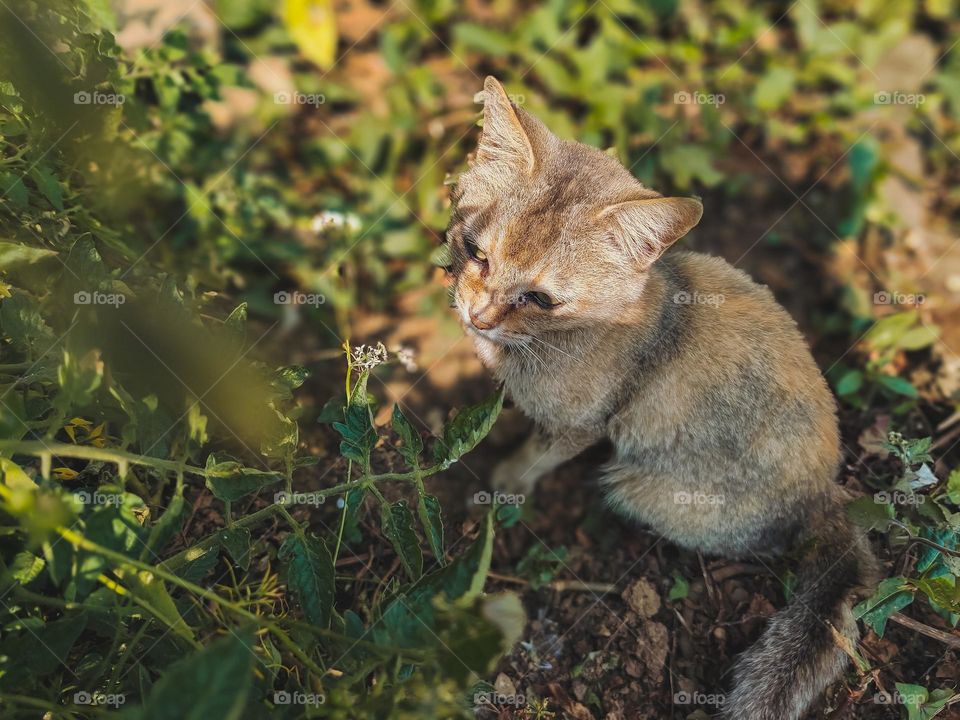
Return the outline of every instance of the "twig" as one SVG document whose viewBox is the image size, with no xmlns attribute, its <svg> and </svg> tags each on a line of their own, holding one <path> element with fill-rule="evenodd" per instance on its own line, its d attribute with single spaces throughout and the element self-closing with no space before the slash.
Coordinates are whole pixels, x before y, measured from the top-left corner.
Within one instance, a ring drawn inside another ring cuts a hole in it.
<svg viewBox="0 0 960 720">
<path fill-rule="evenodd" d="M 715 570 L 711 570 L 709 574 L 713 581 L 718 584 L 722 583 L 726 580 L 739 575 L 751 575 L 762 574 L 765 570 L 762 566 L 740 563 L 732 563 L 723 566 Z"/>
<path fill-rule="evenodd" d="M 621 590 L 613 583 L 589 582 L 577 580 L 558 580 L 543 585 L 542 587 L 558 592 L 573 591 L 608 593 L 616 593 Z M 526 579 L 510 575 L 505 575 L 493 572 L 488 572 L 488 577 L 492 579 L 529 587 L 531 583 Z"/>
<path fill-rule="evenodd" d="M 893 621 L 928 637 L 942 642 L 952 648 L 956 649 L 960 649 L 960 636 L 949 633 L 929 626 L 914 619 L 899 613 L 894 613 L 889 617 Z"/>
<path fill-rule="evenodd" d="M 707 570 L 702 554 L 698 551 L 697 555 L 708 596 L 711 603 L 716 608 L 720 608 L 717 599 L 718 594 L 714 584 L 712 576 Z"/>
</svg>

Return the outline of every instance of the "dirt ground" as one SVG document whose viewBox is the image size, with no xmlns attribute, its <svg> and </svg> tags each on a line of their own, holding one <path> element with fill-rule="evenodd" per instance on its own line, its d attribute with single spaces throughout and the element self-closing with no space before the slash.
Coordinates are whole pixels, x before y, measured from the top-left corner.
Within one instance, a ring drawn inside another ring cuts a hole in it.
<svg viewBox="0 0 960 720">
<path fill-rule="evenodd" d="M 557 718 L 626 720 L 716 717 L 735 657 L 758 639 L 768 618 L 785 605 L 783 585 L 791 566 L 752 558 L 711 558 L 684 551 L 606 509 L 595 479 L 608 449 L 599 447 L 550 473 L 523 506 L 522 521 L 498 533 L 488 591 L 509 589 L 521 594 L 529 618 L 524 638 L 488 679 L 502 694 L 546 699 L 549 714 L 533 715 L 509 705 L 477 710 L 481 718 Z M 369 388 L 382 403 L 376 423 L 385 425 L 395 401 L 425 433 L 437 433 L 451 410 L 482 399 L 495 389 L 445 304 L 442 271 L 437 271 L 435 285 L 404 295 L 386 312 L 359 311 L 351 319 L 352 343 L 384 341 L 388 348 L 411 347 L 419 367 L 414 371 L 393 365 L 379 369 Z M 743 202 L 727 204 L 722 197 L 704 199 L 722 221 L 684 242 L 688 247 L 720 255 L 770 286 L 806 334 L 823 369 L 850 352 L 849 337 L 820 333 L 821 317 L 835 315 L 841 286 L 831 280 L 829 242 L 817 242 L 808 213 L 789 207 L 790 197 L 772 196 L 763 212 L 746 212 Z M 943 687 L 960 677 L 960 652 L 893 622 L 882 639 L 867 631 L 859 650 L 876 670 L 871 678 L 858 677 L 852 667 L 809 718 L 901 718 L 901 707 L 882 702 L 882 692 L 893 692 L 895 681 Z M 506 409 L 488 439 L 448 471 L 428 479 L 428 489 L 442 501 L 447 550 L 456 555 L 471 539 L 485 507 L 474 504 L 474 494 L 489 487 L 491 467 L 524 437 L 530 426 L 515 410 Z M 285 362 L 307 364 L 314 372 L 303 392 L 306 428 L 324 402 L 342 387 L 344 364 L 332 349 L 343 339 L 329 326 L 314 333 L 301 327 L 279 348 Z M 367 606 L 400 568 L 395 557 L 376 552 L 375 539 L 366 547 L 345 547 L 338 564 L 339 607 Z M 840 413 L 846 460 L 839 481 L 855 495 L 865 493 L 864 479 L 879 461 L 860 446 L 862 434 L 884 419 L 853 411 Z M 338 439 L 329 428 L 318 425 L 304 437 L 310 452 L 321 457 L 319 469 L 305 484 L 321 487 L 347 471 L 337 456 Z M 536 590 L 516 567 L 535 548 L 567 550 L 552 577 Z M 901 573 L 910 556 L 885 546 L 876 535 L 873 543 L 889 574 Z M 919 600 L 903 612 L 932 627 L 950 630 L 927 605 Z M 333 528 L 339 515 L 333 505 L 299 513 L 316 526 Z M 950 411 L 945 407 L 923 406 L 926 425 L 901 429 L 923 435 Z M 375 450 L 375 469 L 386 472 L 396 460 L 393 451 Z M 684 599 L 669 599 L 678 575 L 690 584 Z M 380 534 L 372 513 L 362 522 L 366 539 Z M 948 720 L 960 717 L 956 705 L 937 716 Z M 198 525 L 214 519 L 199 512 Z"/>
</svg>

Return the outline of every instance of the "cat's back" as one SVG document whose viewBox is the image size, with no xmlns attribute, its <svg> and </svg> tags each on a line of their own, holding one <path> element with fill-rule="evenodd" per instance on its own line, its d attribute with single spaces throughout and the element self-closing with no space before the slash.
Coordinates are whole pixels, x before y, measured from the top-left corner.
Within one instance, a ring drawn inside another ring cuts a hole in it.
<svg viewBox="0 0 960 720">
<path fill-rule="evenodd" d="M 728 358 L 736 364 L 743 360 L 743 350 L 763 351 L 764 355 L 790 355 L 819 376 L 806 342 L 795 321 L 777 301 L 768 287 L 756 282 L 745 272 L 734 267 L 722 258 L 697 252 L 678 251 L 667 253 L 660 261 L 660 267 L 668 277 L 668 302 L 685 307 L 684 319 L 693 331 L 692 339 L 710 342 L 719 359 Z M 726 355 L 722 349 L 734 350 Z M 737 345 L 737 351 L 727 345 Z"/>
<path fill-rule="evenodd" d="M 737 466 L 749 455 L 761 465 L 782 464 L 783 458 L 797 455 L 797 447 L 818 448 L 806 459 L 792 457 L 793 467 L 803 475 L 830 479 L 838 458 L 835 401 L 794 320 L 777 302 L 770 290 L 719 257 L 690 252 L 669 252 L 657 263 L 663 278 L 662 319 L 655 333 L 667 330 L 672 340 L 659 343 L 672 348 L 651 368 L 643 367 L 613 430 L 628 431 L 630 446 L 646 445 L 660 454 L 682 437 L 682 453 L 700 454 L 710 461 L 704 469 L 714 471 L 721 456 Z M 810 461 L 819 467 L 812 473 Z"/>
</svg>

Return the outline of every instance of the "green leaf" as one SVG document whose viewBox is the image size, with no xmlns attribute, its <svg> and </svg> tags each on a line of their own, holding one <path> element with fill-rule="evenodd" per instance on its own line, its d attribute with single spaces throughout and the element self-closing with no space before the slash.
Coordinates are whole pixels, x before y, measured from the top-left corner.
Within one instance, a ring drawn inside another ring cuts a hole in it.
<svg viewBox="0 0 960 720">
<path fill-rule="evenodd" d="M 918 720 L 924 716 L 921 713 L 921 708 L 925 704 L 929 697 L 927 689 L 922 686 L 904 683 L 894 683 L 897 690 L 897 698 L 906 707 L 908 714 L 908 720 Z"/>
<path fill-rule="evenodd" d="M 504 394 L 502 389 L 481 404 L 461 409 L 457 415 L 448 423 L 435 447 L 435 461 L 446 468 L 476 446 L 489 432 L 496 420 L 502 408 Z"/>
<path fill-rule="evenodd" d="M 59 181 L 48 169 L 41 165 L 34 165 L 29 172 L 30 177 L 35 183 L 40 191 L 56 210 L 64 211 L 62 186 Z"/>
<path fill-rule="evenodd" d="M 58 380 L 60 387 L 60 392 L 55 399 L 55 405 L 65 414 L 71 409 L 84 407 L 92 401 L 94 392 L 99 388 L 103 377 L 103 365 L 96 351 L 91 351 L 80 357 L 64 349 L 62 360 L 58 370 Z"/>
<path fill-rule="evenodd" d="M 413 527 L 413 517 L 405 500 L 401 500 L 390 505 L 383 505 L 381 509 L 381 525 L 384 535 L 390 540 L 406 571 L 412 580 L 417 581 L 423 573 L 423 559 L 418 537 Z"/>
<path fill-rule="evenodd" d="M 152 556 L 161 551 L 170 540 L 181 528 L 185 515 L 185 502 L 180 488 L 171 499 L 169 504 L 160 517 L 150 530 L 146 547 L 141 554 L 140 560 L 149 560 Z"/>
<path fill-rule="evenodd" d="M 202 584 L 202 582 L 210 572 L 216 565 L 219 557 L 219 545 L 208 549 L 195 548 L 188 552 L 187 561 L 184 565 L 175 571 L 178 576 L 196 584 Z"/>
<path fill-rule="evenodd" d="M 235 501 L 266 486 L 280 481 L 283 477 L 279 473 L 256 470 L 242 466 L 239 462 L 231 461 L 218 462 L 212 453 L 207 459 L 205 470 L 206 486 L 221 501 Z"/>
<path fill-rule="evenodd" d="M 939 327 L 932 325 L 921 325 L 910 330 L 905 333 L 899 338 L 898 347 L 903 350 L 912 351 L 920 350 L 933 344 L 939 338 Z"/>
<path fill-rule="evenodd" d="M 683 144 L 663 150 L 660 155 L 659 162 L 672 176 L 677 186 L 685 189 L 691 187 L 694 181 L 698 181 L 707 186 L 714 186 L 724 180 L 725 176 L 715 168 L 714 163 L 715 154 L 707 147 L 690 144 Z"/>
<path fill-rule="evenodd" d="M 380 621 L 370 629 L 376 642 L 412 647 L 436 644 L 435 629 L 437 608 L 442 605 L 448 608 L 473 608 L 481 595 L 489 571 L 492 554 L 494 532 L 493 513 L 489 512 L 484 518 L 479 535 L 468 551 L 443 568 L 425 576 L 405 592 L 393 599 L 381 615 Z"/>
<path fill-rule="evenodd" d="M 221 531 L 218 536 L 220 545 L 239 567 L 245 571 L 249 568 L 252 543 L 251 531 L 244 527 L 233 527 Z"/>
<path fill-rule="evenodd" d="M 255 656 L 252 648 L 253 638 L 251 633 L 233 631 L 203 649 L 172 665 L 153 686 L 149 696 L 142 707 L 133 711 L 132 716 L 141 720 L 242 720 L 247 709 L 249 692 L 254 683 L 253 670 Z"/>
<path fill-rule="evenodd" d="M 98 507 L 86 520 L 84 534 L 88 539 L 115 552 L 119 552 L 133 559 L 138 556 L 143 547 L 143 530 L 138 521 L 127 506 L 117 507 Z M 98 576 L 113 563 L 95 553 L 81 550 L 78 561 L 77 580 L 78 592 L 84 595 L 98 583 Z"/>
<path fill-rule="evenodd" d="M 310 377 L 310 371 L 304 367 L 295 365 L 279 368 L 275 374 L 275 381 L 290 391 L 294 390 L 302 386 L 304 382 Z"/>
<path fill-rule="evenodd" d="M 946 491 L 950 501 L 960 506 L 960 468 L 954 468 L 948 477 L 946 487 Z"/>
<path fill-rule="evenodd" d="M 400 409 L 399 405 L 395 405 L 392 414 L 392 426 L 395 432 L 400 436 L 402 444 L 397 450 L 411 469 L 419 469 L 419 456 L 423 449 L 423 443 L 420 434 L 412 425 Z"/>
<path fill-rule="evenodd" d="M 877 383 L 891 392 L 913 398 L 918 397 L 918 392 L 914 386 L 907 380 L 896 376 L 884 375 L 879 375 L 877 378 Z"/>
<path fill-rule="evenodd" d="M 884 579 L 879 585 L 873 596 L 862 602 L 852 609 L 855 619 L 861 619 L 875 631 L 881 638 L 884 633 L 886 624 L 890 616 L 912 603 L 914 598 L 913 590 L 902 576 Z"/>
<path fill-rule="evenodd" d="M 436 601 L 440 607 L 433 636 L 424 636 L 423 641 L 435 646 L 441 665 L 449 675 L 459 682 L 466 682 L 473 674 L 488 675 L 500 657 L 511 649 L 522 636 L 525 625 L 525 614 L 520 599 L 516 594 L 507 592 L 479 598 L 470 606 L 445 606 L 442 601 Z"/>
<path fill-rule="evenodd" d="M 208 417 L 202 413 L 201 406 L 198 401 L 189 401 L 189 406 L 187 414 L 187 426 L 190 439 L 200 448 L 207 444 L 209 437 L 207 431 Z"/>
<path fill-rule="evenodd" d="M 88 617 L 85 612 L 66 614 L 58 620 L 45 624 L 27 625 L 28 621 L 18 622 L 19 628 L 7 627 L 0 645 L 0 686 L 22 690 L 28 680 L 48 675 L 66 663 L 69 652 L 86 627 Z"/>
<path fill-rule="evenodd" d="M 368 374 L 365 370 L 359 377 L 351 392 L 348 404 L 344 411 L 344 422 L 336 422 L 332 425 L 343 438 L 340 447 L 340 452 L 343 457 L 359 463 L 364 467 L 369 463 L 369 455 L 377 441 L 377 434 L 372 422 L 370 409 L 367 396 L 367 384 Z"/>
<path fill-rule="evenodd" d="M 325 402 L 320 411 L 317 418 L 317 422 L 323 424 L 331 424 L 344 421 L 345 417 L 344 410 L 347 401 L 344 395 L 340 394 L 331 398 Z"/>
<path fill-rule="evenodd" d="M 796 75 L 793 69 L 785 67 L 771 67 L 755 85 L 753 96 L 753 103 L 758 109 L 768 111 L 777 109 L 789 98 L 794 91 Z"/>
<path fill-rule="evenodd" d="M 508 504 L 506 505 L 498 505 L 495 509 L 495 518 L 502 528 L 509 528 L 515 525 L 522 517 L 522 507 L 518 504 Z"/>
<path fill-rule="evenodd" d="M 151 573 L 146 571 L 139 571 L 133 568 L 123 567 L 115 570 L 123 585 L 134 597 L 138 599 L 171 630 L 184 638 L 193 640 L 194 636 L 193 630 L 183 619 L 162 581 Z"/>
<path fill-rule="evenodd" d="M 345 494 L 342 499 L 338 499 L 338 507 L 344 507 L 339 503 L 345 503 L 344 511 L 346 516 L 345 520 L 343 538 L 346 542 L 352 545 L 358 544 L 362 539 L 362 534 L 359 523 L 360 517 L 360 507 L 365 496 L 365 490 L 362 488 L 354 488 Z"/>
<path fill-rule="evenodd" d="M 513 47 L 511 39 L 502 32 L 482 25 L 466 22 L 458 22 L 453 27 L 453 35 L 457 44 L 472 50 L 481 51 L 485 56 L 494 57 L 504 57 L 510 53 Z"/>
<path fill-rule="evenodd" d="M 862 387 L 863 381 L 863 376 L 860 370 L 848 370 L 836 383 L 835 388 L 838 395 L 842 396 L 854 394 Z"/>
<path fill-rule="evenodd" d="M 530 581 L 531 588 L 535 590 L 552 581 L 556 574 L 564 566 L 564 562 L 567 556 L 567 549 L 563 546 L 553 549 L 549 548 L 541 543 L 537 543 L 530 547 L 525 555 L 517 564 L 517 573 Z"/>
<path fill-rule="evenodd" d="M 846 508 L 848 516 L 858 525 L 867 529 L 885 529 L 894 515 L 894 507 L 890 503 L 882 501 L 879 496 L 864 496 L 849 503 Z"/>
<path fill-rule="evenodd" d="M 245 336 L 248 317 L 248 307 L 246 301 L 238 305 L 227 317 L 224 321 L 224 326 L 232 334 L 242 340 Z"/>
<path fill-rule="evenodd" d="M 59 586 L 71 574 L 76 553 L 71 545 L 65 542 L 59 542 L 59 535 L 55 541 L 42 543 L 42 548 L 50 578 L 55 586 Z"/>
<path fill-rule="evenodd" d="M 864 343 L 880 351 L 897 347 L 900 340 L 916 323 L 918 319 L 915 311 L 906 311 L 886 316 L 877 321 L 864 336 Z"/>
<path fill-rule="evenodd" d="M 19 489 L 27 492 L 31 492 L 35 490 L 37 486 L 34 482 L 23 470 L 20 466 L 8 459 L 0 457 L 0 477 L 6 486 L 12 489 Z"/>
<path fill-rule="evenodd" d="M 57 338 L 40 313 L 38 305 L 24 293 L 15 293 L 12 297 L 4 299 L 0 304 L 0 327 L 5 335 L 11 339 L 14 347 L 29 351 L 35 348 L 39 348 L 38 353 L 47 353 Z"/>
<path fill-rule="evenodd" d="M 689 583 L 677 570 L 672 571 L 673 584 L 668 594 L 668 600 L 672 601 L 685 599 L 689 594 Z"/>
<path fill-rule="evenodd" d="M 3 270 L 10 271 L 57 256 L 57 252 L 43 248 L 38 248 L 0 240 L 0 266 Z"/>
<path fill-rule="evenodd" d="M 914 581 L 919 589 L 939 606 L 955 613 L 960 613 L 960 586 L 953 575 L 940 575 L 942 576 L 922 578 Z"/>
<path fill-rule="evenodd" d="M 25 586 L 41 574 L 46 564 L 44 560 L 31 552 L 21 551 L 15 555 L 9 568 L 10 576 L 20 584 Z"/>
<path fill-rule="evenodd" d="M 945 689 L 940 689 L 930 692 L 922 686 L 913 684 L 895 683 L 897 690 L 897 697 L 907 710 L 908 720 L 930 720 L 939 714 L 955 694 L 953 690 Z"/>
<path fill-rule="evenodd" d="M 425 530 L 425 534 L 432 553 L 441 565 L 445 562 L 443 550 L 443 527 L 440 502 L 436 497 L 431 495 L 423 495 L 419 497 L 418 508 L 418 513 Z"/>
<path fill-rule="evenodd" d="M 323 628 L 329 627 L 334 602 L 335 580 L 333 559 L 324 542 L 317 538 L 293 533 L 287 537 L 279 551 L 279 559 L 287 563 L 287 571 L 288 585 L 298 599 L 309 622 Z"/>
<path fill-rule="evenodd" d="M 29 197 L 29 193 L 23 181 L 21 176 L 6 172 L 0 172 L 0 199 L 8 201 L 15 206 L 23 209 L 28 203 Z M 1 261 L 0 266 L 4 266 Z"/>
</svg>

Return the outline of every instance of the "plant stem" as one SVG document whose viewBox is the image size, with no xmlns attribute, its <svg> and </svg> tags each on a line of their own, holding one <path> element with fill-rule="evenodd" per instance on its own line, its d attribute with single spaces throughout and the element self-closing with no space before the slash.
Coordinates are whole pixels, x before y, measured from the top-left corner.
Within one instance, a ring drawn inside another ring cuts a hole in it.
<svg viewBox="0 0 960 720">
<path fill-rule="evenodd" d="M 7 452 L 39 457 L 52 455 L 120 464 L 127 463 L 176 472 L 185 472 L 199 476 L 205 476 L 205 469 L 178 462 L 129 453 L 124 451 L 54 442 L 0 440 L 0 453 Z"/>
<path fill-rule="evenodd" d="M 348 504 L 345 496 L 343 503 L 337 535 L 335 547 L 332 558 L 335 566 L 338 559 L 342 543 L 342 538 L 345 527 L 346 520 L 348 509 Z M 347 479 L 350 480 L 352 476 L 352 460 L 348 460 Z"/>
</svg>

